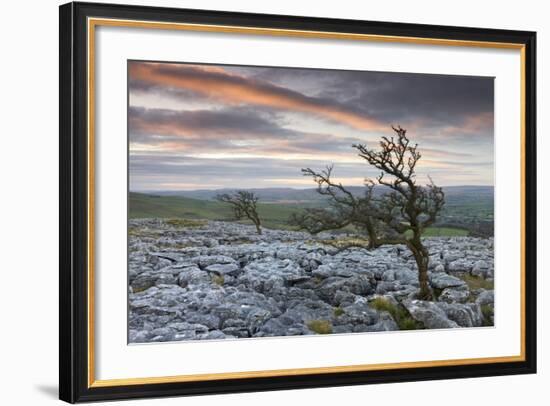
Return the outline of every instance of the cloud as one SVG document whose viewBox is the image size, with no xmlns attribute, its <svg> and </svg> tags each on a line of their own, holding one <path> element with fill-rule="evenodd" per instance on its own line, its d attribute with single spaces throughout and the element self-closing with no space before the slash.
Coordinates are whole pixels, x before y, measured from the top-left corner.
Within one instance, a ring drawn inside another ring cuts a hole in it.
<svg viewBox="0 0 550 406">
<path fill-rule="evenodd" d="M 345 183 L 359 184 L 364 176 L 376 176 L 378 172 L 368 167 L 350 146 L 357 142 L 376 148 L 380 135 L 391 135 L 390 124 L 399 124 L 406 128 L 413 142 L 418 142 L 423 157 L 418 167 L 420 181 L 429 172 L 438 184 L 491 184 L 493 180 L 493 78 L 396 73 L 176 64 L 130 62 L 129 99 L 130 180 L 133 190 L 218 188 L 237 183 L 243 187 L 307 186 L 299 171 L 305 165 L 318 169 L 334 162 L 336 174 Z"/>
<path fill-rule="evenodd" d="M 329 153 L 336 157 L 342 152 L 349 156 L 351 152 L 351 145 L 361 141 L 356 138 L 304 132 L 286 128 L 278 124 L 273 117 L 248 108 L 209 110 L 179 111 L 163 109 L 147 109 L 140 107 L 129 107 L 129 125 L 131 149 L 149 146 L 157 149 L 184 151 L 188 154 L 213 153 L 224 153 L 265 155 Z"/>
<path fill-rule="evenodd" d="M 302 176 L 301 169 L 305 167 L 321 169 L 331 162 L 324 159 L 289 159 L 282 161 L 275 157 L 266 157 L 260 158 L 227 156 L 222 158 L 200 157 L 166 153 L 139 153 L 130 156 L 131 190 L 196 189 L 228 187 L 237 184 L 244 188 L 263 187 L 296 187 L 305 188 L 314 186 L 311 180 Z M 436 179 L 445 179 L 438 184 L 448 185 L 457 184 L 492 184 L 492 162 L 463 161 L 435 162 L 425 160 L 418 168 L 418 182 L 423 183 L 428 182 L 427 173 L 431 174 Z M 334 178 L 346 185 L 361 186 L 365 177 L 375 178 L 380 172 L 369 166 L 360 157 L 354 156 L 350 162 L 334 164 Z"/>
<path fill-rule="evenodd" d="M 269 137 L 292 137 L 295 133 L 285 129 L 269 119 L 261 112 L 245 108 L 235 109 L 202 110 L 182 111 L 163 109 L 151 109 L 130 106 L 128 111 L 129 119 L 129 128 L 132 135 L 147 134 L 156 134 L 192 137 L 218 137 L 230 134 L 236 139 L 246 138 L 251 135 Z"/>
<path fill-rule="evenodd" d="M 163 109 L 147 109 L 140 107 L 129 107 L 130 150 L 135 151 L 151 149 L 184 153 L 189 156 L 245 156 L 289 158 L 293 157 L 326 159 L 336 162 L 349 162 L 355 160 L 357 154 L 351 145 L 365 142 L 363 138 L 304 132 L 282 127 L 273 116 L 266 115 L 261 112 L 244 108 L 211 110 L 178 111 Z M 423 154 L 433 159 L 445 160 L 471 157 L 471 153 L 428 148 L 422 148 Z"/>
<path fill-rule="evenodd" d="M 466 118 L 474 115 L 492 113 L 494 109 L 494 77 L 485 77 L 388 72 L 375 72 L 313 69 L 269 68 L 249 68 L 256 79 L 272 82 L 281 85 L 291 83 L 293 87 L 299 87 L 301 91 L 319 98 L 325 98 L 337 101 L 348 110 L 360 115 L 367 115 L 381 122 L 408 125 L 412 121 L 422 121 L 428 125 L 455 124 L 462 124 Z"/>
<path fill-rule="evenodd" d="M 131 89 L 147 89 L 147 86 L 161 86 L 171 89 L 182 89 L 186 91 L 190 91 L 228 103 L 254 105 L 309 114 L 344 124 L 362 130 L 374 130 L 379 129 L 385 125 L 366 115 L 356 113 L 329 99 L 316 98 L 307 96 L 299 92 L 265 82 L 246 78 L 221 71 L 201 68 L 192 65 L 176 64 L 166 64 L 131 62 L 129 69 L 130 83 Z"/>
</svg>

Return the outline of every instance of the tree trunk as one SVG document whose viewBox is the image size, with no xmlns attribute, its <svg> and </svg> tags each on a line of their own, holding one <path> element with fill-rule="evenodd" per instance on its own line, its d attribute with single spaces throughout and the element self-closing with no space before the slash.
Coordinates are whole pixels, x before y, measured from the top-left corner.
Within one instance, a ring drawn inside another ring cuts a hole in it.
<svg viewBox="0 0 550 406">
<path fill-rule="evenodd" d="M 254 222 L 254 223 L 256 227 L 257 233 L 258 235 L 262 235 L 262 231 L 261 227 L 259 223 Z"/>
<path fill-rule="evenodd" d="M 423 245 L 419 236 L 415 235 L 412 239 L 408 241 L 407 245 L 412 252 L 416 262 L 418 270 L 418 277 L 420 288 L 418 299 L 423 300 L 433 300 L 432 292 L 429 286 L 428 279 L 428 273 L 429 253 Z"/>
<path fill-rule="evenodd" d="M 368 250 L 373 249 L 377 247 L 378 243 L 375 229 L 371 222 L 367 222 L 366 226 L 365 224 L 365 229 L 366 229 L 369 241 L 368 244 Z"/>
</svg>

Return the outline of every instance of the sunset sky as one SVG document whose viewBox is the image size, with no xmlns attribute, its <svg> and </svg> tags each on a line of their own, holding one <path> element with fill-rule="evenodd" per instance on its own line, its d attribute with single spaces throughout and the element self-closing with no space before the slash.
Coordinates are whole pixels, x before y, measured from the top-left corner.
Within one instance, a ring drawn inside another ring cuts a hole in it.
<svg viewBox="0 0 550 406">
<path fill-rule="evenodd" d="M 376 147 L 380 137 L 393 135 L 391 124 L 406 127 L 409 138 L 419 145 L 422 156 L 417 168 L 419 182 L 425 182 L 429 174 L 438 185 L 493 185 L 493 78 L 309 69 L 156 63 L 131 61 L 129 65 L 129 106 L 130 190 L 135 191 L 284 187 L 313 188 L 311 179 L 301 176 L 300 168 L 322 169 L 328 164 L 334 164 L 334 176 L 345 185 L 362 185 L 365 177 L 375 177 L 379 172 L 370 168 L 351 146 L 354 142 Z"/>
</svg>

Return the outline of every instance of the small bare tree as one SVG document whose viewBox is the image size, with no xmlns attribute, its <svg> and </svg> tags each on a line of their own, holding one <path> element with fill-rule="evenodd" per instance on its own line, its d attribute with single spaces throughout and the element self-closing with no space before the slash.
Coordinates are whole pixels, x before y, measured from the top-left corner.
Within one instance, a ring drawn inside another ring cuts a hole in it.
<svg viewBox="0 0 550 406">
<path fill-rule="evenodd" d="M 262 235 L 261 222 L 257 209 L 257 203 L 259 199 L 253 192 L 240 190 L 230 194 L 225 193 L 217 195 L 216 199 L 220 201 L 231 205 L 235 219 L 239 220 L 245 218 L 251 220 L 254 224 L 259 235 Z"/>
<path fill-rule="evenodd" d="M 310 168 L 302 169 L 303 175 L 312 177 L 317 186 L 317 192 L 329 198 L 329 208 L 311 208 L 291 217 L 291 223 L 312 233 L 328 230 L 342 228 L 348 225 L 353 225 L 369 237 L 369 249 L 388 244 L 405 244 L 414 256 L 417 267 L 420 290 L 418 297 L 425 300 L 433 298 L 428 283 L 428 274 L 429 252 L 423 244 L 421 238 L 424 230 L 435 222 L 444 204 L 444 194 L 441 187 L 436 186 L 431 179 L 427 186 L 417 186 L 415 168 L 422 155 L 417 150 L 417 144 L 412 145 L 406 135 L 406 130 L 399 127 L 392 127 L 396 135 L 390 138 L 382 137 L 379 150 L 370 149 L 363 145 L 352 145 L 359 152 L 359 156 L 381 171 L 376 181 L 365 179 L 365 193 L 356 197 L 340 183 L 332 180 L 332 165 L 319 173 Z M 375 196 L 375 184 L 387 187 L 389 192 Z"/>
</svg>

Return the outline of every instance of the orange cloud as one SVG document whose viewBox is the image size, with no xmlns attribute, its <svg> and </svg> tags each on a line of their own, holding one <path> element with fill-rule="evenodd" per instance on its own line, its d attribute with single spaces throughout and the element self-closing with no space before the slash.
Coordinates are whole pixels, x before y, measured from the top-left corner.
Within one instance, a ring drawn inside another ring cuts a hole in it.
<svg viewBox="0 0 550 406">
<path fill-rule="evenodd" d="M 311 114 L 362 130 L 375 130 L 386 129 L 387 125 L 381 123 L 376 120 L 348 111 L 341 107 L 282 88 L 272 85 L 251 81 L 238 76 L 220 72 L 220 68 L 212 69 L 206 69 L 183 65 L 163 65 L 151 63 L 131 63 L 129 71 L 130 78 L 151 84 L 189 90 L 230 103 L 242 103 L 269 107 L 285 110 Z"/>
<path fill-rule="evenodd" d="M 463 128 L 468 132 L 472 133 L 493 128 L 494 124 L 494 116 L 493 112 L 485 112 L 474 115 L 471 115 L 466 117 Z"/>
</svg>

